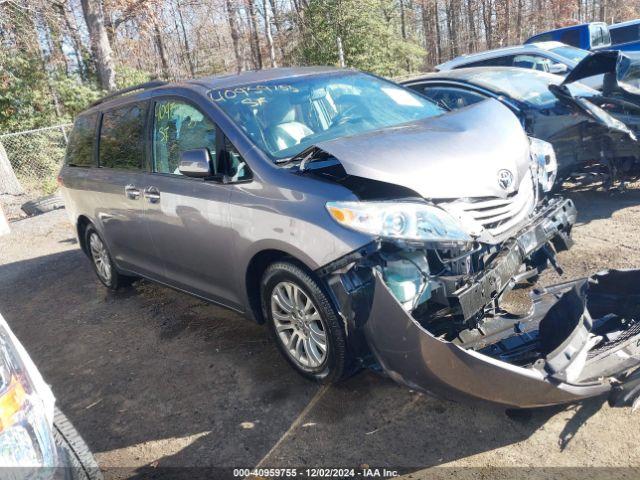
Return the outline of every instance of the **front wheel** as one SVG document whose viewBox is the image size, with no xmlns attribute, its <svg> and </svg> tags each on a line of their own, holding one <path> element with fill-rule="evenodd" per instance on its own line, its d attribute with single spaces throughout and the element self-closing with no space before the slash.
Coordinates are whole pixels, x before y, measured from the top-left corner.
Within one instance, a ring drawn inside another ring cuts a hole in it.
<svg viewBox="0 0 640 480">
<path fill-rule="evenodd" d="M 347 360 L 347 351 L 344 330 L 334 309 L 319 283 L 301 267 L 291 262 L 282 261 L 272 264 L 265 272 L 261 285 L 262 308 L 270 331 L 280 351 L 290 364 L 304 377 L 323 383 L 334 383 L 344 376 Z"/>
</svg>

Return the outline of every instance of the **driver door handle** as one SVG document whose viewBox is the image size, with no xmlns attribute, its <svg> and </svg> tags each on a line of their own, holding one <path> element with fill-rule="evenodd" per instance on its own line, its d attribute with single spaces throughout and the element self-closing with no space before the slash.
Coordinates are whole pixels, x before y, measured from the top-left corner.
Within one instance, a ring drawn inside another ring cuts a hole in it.
<svg viewBox="0 0 640 480">
<path fill-rule="evenodd" d="M 158 188 L 153 186 L 148 186 L 150 187 L 145 188 L 143 192 L 143 194 L 146 200 L 151 203 L 158 203 L 160 199 L 160 192 Z"/>
<path fill-rule="evenodd" d="M 125 196 L 130 199 L 135 200 L 139 199 L 140 195 L 140 191 L 136 186 L 129 184 L 124 187 Z"/>
</svg>

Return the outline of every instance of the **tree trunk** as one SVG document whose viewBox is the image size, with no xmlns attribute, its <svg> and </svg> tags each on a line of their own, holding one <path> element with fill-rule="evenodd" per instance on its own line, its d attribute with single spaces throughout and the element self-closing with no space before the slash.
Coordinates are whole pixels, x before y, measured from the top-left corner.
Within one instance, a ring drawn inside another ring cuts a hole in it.
<svg viewBox="0 0 640 480">
<path fill-rule="evenodd" d="M 486 44 L 486 49 L 491 49 L 493 45 L 493 21 L 492 17 L 493 13 L 493 6 L 490 0 L 482 0 L 482 16 L 484 25 Z"/>
<path fill-rule="evenodd" d="M 517 42 L 518 44 L 522 43 L 522 12 L 523 6 L 522 4 L 523 0 L 517 0 L 517 4 L 516 25 L 516 36 Z"/>
<path fill-rule="evenodd" d="M 166 55 L 166 51 L 163 40 L 161 31 L 157 21 L 154 21 L 154 40 L 161 61 L 162 73 L 164 79 L 168 79 L 170 75 L 168 63 Z"/>
<path fill-rule="evenodd" d="M 424 43 L 427 54 L 427 59 L 426 66 L 431 66 L 435 63 L 435 59 L 430 47 L 433 43 L 433 38 L 430 26 L 432 22 L 429 13 L 427 9 L 427 0 L 421 0 L 421 9 L 422 31 L 424 39 Z"/>
<path fill-rule="evenodd" d="M 277 67 L 274 44 L 271 29 L 271 24 L 268 5 L 267 4 L 267 0 L 263 0 L 264 19 L 265 23 L 265 35 L 267 42 L 271 64 L 272 69 Z"/>
<path fill-rule="evenodd" d="M 600 0 L 599 9 L 599 20 L 603 22 L 606 22 L 606 0 Z"/>
<path fill-rule="evenodd" d="M 19 195 L 23 194 L 24 192 L 15 174 L 2 143 L 0 143 L 0 194 Z"/>
<path fill-rule="evenodd" d="M 190 73 L 192 78 L 196 76 L 195 69 L 191 55 L 191 51 L 188 40 L 185 27 L 184 22 L 181 5 L 179 1 L 177 1 L 176 6 L 184 43 L 185 49 L 185 53 Z"/>
<path fill-rule="evenodd" d="M 403 40 L 407 40 L 405 11 L 404 0 L 399 0 L 400 14 L 401 29 L 401 33 Z"/>
<path fill-rule="evenodd" d="M 240 51 L 239 40 L 240 36 L 239 34 L 237 22 L 236 11 L 235 7 L 231 5 L 231 0 L 226 0 L 225 3 L 226 10 L 233 46 L 236 62 L 236 67 L 239 74 L 242 70 L 242 57 Z"/>
<path fill-rule="evenodd" d="M 273 18 L 277 36 L 279 40 L 278 43 L 281 56 L 283 60 L 285 57 L 285 50 L 282 43 L 280 36 L 283 32 L 282 23 L 280 13 L 277 7 L 276 0 L 269 0 L 270 7 L 273 13 Z"/>
<path fill-rule="evenodd" d="M 256 63 L 255 67 L 259 70 L 263 69 L 263 64 L 259 41 L 257 21 L 254 0 L 246 0 L 246 4 L 248 9 L 249 17 L 250 36 L 255 59 Z"/>
<path fill-rule="evenodd" d="M 467 11 L 468 33 L 468 49 L 469 53 L 476 51 L 476 47 L 477 39 L 475 21 L 475 13 L 473 7 L 473 0 L 466 0 L 467 7 Z"/>
<path fill-rule="evenodd" d="M 346 65 L 345 60 L 344 51 L 341 37 L 339 35 L 336 37 L 336 41 L 339 61 L 339 66 L 344 69 Z"/>
<path fill-rule="evenodd" d="M 101 88 L 108 91 L 112 91 L 116 89 L 115 74 L 115 68 L 112 56 L 112 50 L 107 35 L 104 20 L 101 0 L 81 0 L 81 3 L 91 42 L 93 54 L 96 62 L 96 67 Z"/>
<path fill-rule="evenodd" d="M 434 19 L 436 38 L 435 46 L 436 54 L 436 63 L 439 64 L 442 62 L 441 35 L 440 21 L 439 14 L 439 9 L 438 0 L 434 0 Z"/>
</svg>

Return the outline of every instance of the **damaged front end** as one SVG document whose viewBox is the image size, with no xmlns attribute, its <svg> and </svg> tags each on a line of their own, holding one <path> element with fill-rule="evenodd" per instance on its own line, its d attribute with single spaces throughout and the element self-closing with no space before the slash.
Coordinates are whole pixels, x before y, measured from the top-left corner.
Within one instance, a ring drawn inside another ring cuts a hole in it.
<svg viewBox="0 0 640 480">
<path fill-rule="evenodd" d="M 486 102 L 426 122 L 315 145 L 300 155 L 298 173 L 347 186 L 359 200 L 326 203 L 329 214 L 341 226 L 370 235 L 372 242 L 316 270 L 316 274 L 325 282 L 345 326 L 350 351 L 365 366 L 380 366 L 391 378 L 414 389 L 456 399 L 471 397 L 511 407 L 533 407 L 567 402 L 617 389 L 620 403 L 635 398 L 635 390 L 622 390 L 623 374 L 640 362 L 636 337 L 636 323 L 631 310 L 608 308 L 618 302 L 617 284 L 624 280 L 605 275 L 590 281 L 575 282 L 532 293 L 532 308 L 525 314 L 510 313 L 505 307 L 505 295 L 519 282 L 531 281 L 550 264 L 560 272 L 555 252 L 571 247 L 570 232 L 577 218 L 572 200 L 542 195 L 552 187 L 557 165 L 551 145 L 526 137 L 515 118 L 496 103 Z M 501 136 L 478 125 L 486 118 L 492 118 Z"/>
<path fill-rule="evenodd" d="M 627 374 L 640 364 L 640 271 L 605 271 L 590 278 L 532 291 L 530 311 L 522 315 L 513 314 L 501 308 L 501 297 L 520 280 L 530 277 L 554 257 L 553 249 L 567 248 L 576 212 L 571 200 L 553 199 L 540 208 L 531 224 L 498 247 L 477 245 L 469 250 L 442 250 L 385 241 L 376 242 L 319 270 L 335 296 L 349 333 L 350 343 L 364 360 L 380 366 L 392 379 L 413 389 L 457 400 L 471 397 L 509 407 L 528 408 L 568 402 L 609 392 L 612 405 L 632 405 L 640 394 L 640 372 Z"/>
<path fill-rule="evenodd" d="M 513 382 L 522 375 L 522 382 L 545 381 L 541 372 L 515 373 L 521 367 L 487 354 L 488 344 L 482 344 L 479 338 L 493 338 L 496 345 L 511 335 L 522 320 L 504 311 L 500 304 L 501 297 L 519 282 L 534 277 L 550 262 L 555 263 L 555 252 L 570 246 L 570 231 L 576 217 L 575 207 L 570 200 L 554 198 L 540 204 L 524 227 L 504 241 L 494 244 L 478 242 L 458 247 L 380 240 L 322 268 L 316 272 L 326 280 L 336 299 L 349 333 L 351 345 L 362 359 L 376 362 L 395 380 L 415 389 L 447 397 L 471 396 L 510 406 L 534 406 L 567 401 L 572 397 L 561 394 L 554 396 L 551 384 L 541 385 L 542 395 L 527 395 Z M 492 371 L 493 379 L 487 380 L 487 369 Z"/>
</svg>

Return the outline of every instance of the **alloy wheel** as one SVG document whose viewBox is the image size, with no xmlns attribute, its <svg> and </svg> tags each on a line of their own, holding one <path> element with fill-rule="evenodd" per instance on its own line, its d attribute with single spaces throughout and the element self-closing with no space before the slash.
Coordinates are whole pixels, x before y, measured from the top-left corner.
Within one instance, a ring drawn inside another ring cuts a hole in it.
<svg viewBox="0 0 640 480">
<path fill-rule="evenodd" d="M 89 238 L 89 245 L 91 254 L 97 273 L 103 282 L 110 284 L 112 276 L 111 265 L 110 259 L 107 250 L 99 236 L 94 231 Z"/>
<path fill-rule="evenodd" d="M 296 284 L 288 281 L 282 281 L 276 285 L 271 294 L 271 311 L 276 334 L 289 356 L 304 369 L 315 369 L 323 365 L 327 357 L 327 333 L 325 325 L 317 308 L 309 296 Z"/>
</svg>

